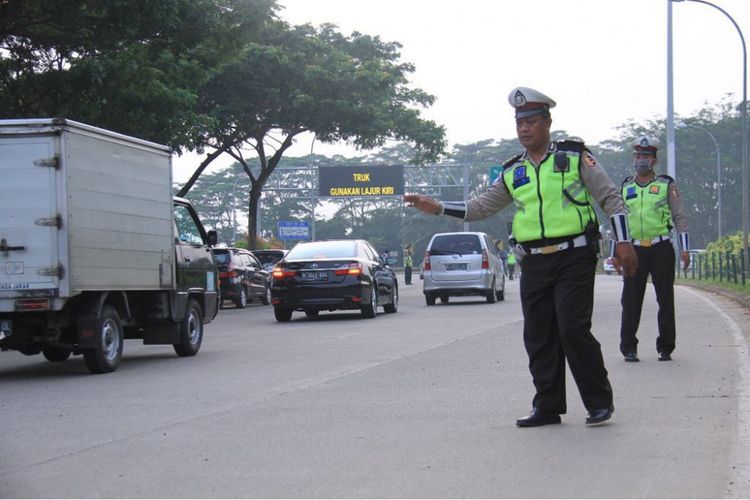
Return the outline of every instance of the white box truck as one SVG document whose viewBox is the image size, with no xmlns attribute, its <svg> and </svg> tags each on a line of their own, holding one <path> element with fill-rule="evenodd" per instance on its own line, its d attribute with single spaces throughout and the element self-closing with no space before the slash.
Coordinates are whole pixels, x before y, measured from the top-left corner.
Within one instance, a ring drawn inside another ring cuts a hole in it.
<svg viewBox="0 0 750 500">
<path fill-rule="evenodd" d="M 211 250 L 216 241 L 216 232 L 205 230 L 190 202 L 172 196 L 171 152 L 168 147 L 61 118 L 46 119 L 0 120 L 0 350 L 16 350 L 28 355 L 42 354 L 50 361 L 65 361 L 73 354 L 82 354 L 91 373 L 104 373 L 116 370 L 122 355 L 124 339 L 142 339 L 145 344 L 172 344 L 178 356 L 194 356 L 202 344 L 204 324 L 214 319 L 218 309 L 218 277 Z"/>
</svg>

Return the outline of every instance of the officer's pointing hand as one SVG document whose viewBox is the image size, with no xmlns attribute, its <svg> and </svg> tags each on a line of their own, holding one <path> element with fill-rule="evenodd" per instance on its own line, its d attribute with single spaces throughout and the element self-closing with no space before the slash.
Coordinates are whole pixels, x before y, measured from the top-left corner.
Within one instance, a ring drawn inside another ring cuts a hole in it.
<svg viewBox="0 0 750 500">
<path fill-rule="evenodd" d="M 689 252 L 685 251 L 681 251 L 681 258 L 683 266 L 682 267 L 682 271 L 687 270 L 688 267 L 690 263 L 690 256 Z"/>
<path fill-rule="evenodd" d="M 413 207 L 423 212 L 436 215 L 440 208 L 439 203 L 434 199 L 428 196 L 413 194 L 406 194 L 403 198 L 409 207 Z"/>
<path fill-rule="evenodd" d="M 638 259 L 633 245 L 629 242 L 620 242 L 616 244 L 615 251 L 615 256 L 613 260 L 613 263 L 617 272 L 627 277 L 630 277 L 634 275 L 638 265 Z"/>
</svg>

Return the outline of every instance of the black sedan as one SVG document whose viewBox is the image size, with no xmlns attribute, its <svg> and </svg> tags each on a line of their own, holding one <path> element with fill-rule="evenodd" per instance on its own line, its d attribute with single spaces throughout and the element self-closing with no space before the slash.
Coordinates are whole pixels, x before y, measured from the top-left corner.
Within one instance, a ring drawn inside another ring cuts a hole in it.
<svg viewBox="0 0 750 500">
<path fill-rule="evenodd" d="M 396 313 L 398 306 L 398 285 L 395 273 L 381 258 L 371 244 L 364 240 L 332 240 L 299 243 L 276 265 L 272 273 L 272 302 L 276 319 L 280 322 L 290 321 L 293 311 L 303 311 L 309 317 L 316 317 L 321 311 L 352 310 L 359 309 L 364 318 L 374 318 L 381 305 L 386 313 Z"/>
</svg>

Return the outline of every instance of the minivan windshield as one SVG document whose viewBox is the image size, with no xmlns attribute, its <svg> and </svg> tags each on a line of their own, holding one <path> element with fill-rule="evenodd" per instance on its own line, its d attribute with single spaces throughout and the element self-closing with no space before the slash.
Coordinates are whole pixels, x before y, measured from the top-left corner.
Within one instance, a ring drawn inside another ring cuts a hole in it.
<svg viewBox="0 0 750 500">
<path fill-rule="evenodd" d="M 231 260 L 231 256 L 229 252 L 218 252 L 215 248 L 214 251 L 214 259 L 217 264 L 228 264 Z"/>
<path fill-rule="evenodd" d="M 478 235 L 468 234 L 449 234 L 447 235 L 440 235 L 435 237 L 429 249 L 431 255 L 450 254 L 479 254 L 482 250 Z"/>
</svg>

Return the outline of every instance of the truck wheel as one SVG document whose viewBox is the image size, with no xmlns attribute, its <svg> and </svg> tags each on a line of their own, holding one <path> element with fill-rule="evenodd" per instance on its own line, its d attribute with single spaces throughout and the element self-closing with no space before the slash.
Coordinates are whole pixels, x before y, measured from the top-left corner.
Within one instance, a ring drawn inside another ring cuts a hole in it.
<svg viewBox="0 0 750 500">
<path fill-rule="evenodd" d="M 271 290 L 269 285 L 265 286 L 264 294 L 260 299 L 261 303 L 264 305 L 269 305 L 271 302 Z"/>
<path fill-rule="evenodd" d="M 97 330 L 97 346 L 93 348 L 83 350 L 83 354 L 86 365 L 90 372 L 96 374 L 113 372 L 119 364 L 122 355 L 123 345 L 123 331 L 120 319 L 118 313 L 112 306 L 107 304 L 103 307 Z"/>
<path fill-rule="evenodd" d="M 247 292 L 244 286 L 240 286 L 238 293 L 237 299 L 235 301 L 236 308 L 242 309 L 246 307 L 247 303 Z"/>
<path fill-rule="evenodd" d="M 278 322 L 287 322 L 291 320 L 293 310 L 289 308 L 276 306 L 274 308 L 274 313 L 275 317 Z"/>
<path fill-rule="evenodd" d="M 203 319 L 202 310 L 195 299 L 189 299 L 187 306 L 185 317 L 180 324 L 179 328 L 180 344 L 173 344 L 173 348 L 178 355 L 184 357 L 193 356 L 198 353 L 202 343 L 203 333 Z"/>
<path fill-rule="evenodd" d="M 70 356 L 72 351 L 63 347 L 53 346 L 47 346 L 42 349 L 43 356 L 49 361 L 54 362 L 59 362 L 66 361 Z"/>
<path fill-rule="evenodd" d="M 23 354 L 29 356 L 38 355 L 43 349 L 41 345 L 37 343 L 28 344 L 23 346 L 18 350 Z"/>
</svg>

